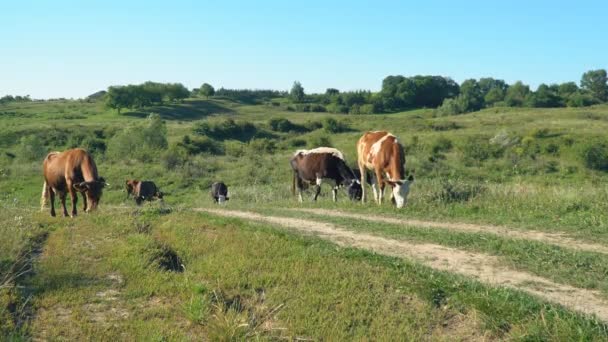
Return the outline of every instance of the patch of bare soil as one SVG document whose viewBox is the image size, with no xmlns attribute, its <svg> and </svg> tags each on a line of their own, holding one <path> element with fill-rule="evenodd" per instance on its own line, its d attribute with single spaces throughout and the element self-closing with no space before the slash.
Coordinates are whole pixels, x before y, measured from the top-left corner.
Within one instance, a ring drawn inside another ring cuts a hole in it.
<svg viewBox="0 0 608 342">
<path fill-rule="evenodd" d="M 547 279 L 524 272 L 510 269 L 500 263 L 496 257 L 480 253 L 473 253 L 433 244 L 416 244 L 363 233 L 356 233 L 331 224 L 311 220 L 261 215 L 253 212 L 216 209 L 198 209 L 196 210 L 226 217 L 233 217 L 270 223 L 310 234 L 314 234 L 342 246 L 359 248 L 390 256 L 411 258 L 435 269 L 459 274 L 474 278 L 482 282 L 497 286 L 503 286 L 523 291 L 583 313 L 596 315 L 601 320 L 608 322 L 608 301 L 602 297 L 598 291 L 582 289 L 563 284 L 559 284 Z"/>
<path fill-rule="evenodd" d="M 433 228 L 459 231 L 473 233 L 487 233 L 517 239 L 521 239 L 541 242 L 567 248 L 608 254 L 608 246 L 576 240 L 562 233 L 549 233 L 531 230 L 515 230 L 504 227 L 488 225 L 480 225 L 464 223 L 445 222 L 427 221 L 411 219 L 403 219 L 365 214 L 360 214 L 329 210 L 325 209 L 309 209 L 303 208 L 294 210 L 320 215 L 342 218 L 349 218 L 375 222 L 392 224 L 425 228 Z"/>
</svg>

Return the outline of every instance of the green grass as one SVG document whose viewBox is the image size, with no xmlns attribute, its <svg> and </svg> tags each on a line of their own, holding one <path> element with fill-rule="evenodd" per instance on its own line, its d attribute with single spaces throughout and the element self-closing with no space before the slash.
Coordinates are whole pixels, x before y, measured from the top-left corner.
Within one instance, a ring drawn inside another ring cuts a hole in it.
<svg viewBox="0 0 608 342">
<path fill-rule="evenodd" d="M 552 340 L 606 339 L 604 325 L 514 291 L 487 287 L 458 276 L 432 271 L 415 263 L 334 246 L 313 238 L 302 238 L 264 225 L 191 214 L 186 208 L 211 206 L 208 190 L 213 181 L 224 180 L 232 193 L 229 207 L 310 218 L 347 225 L 352 229 L 418 242 L 432 242 L 460 249 L 496 255 L 511 266 L 560 282 L 607 293 L 606 256 L 485 234 L 473 234 L 406 228 L 287 212 L 282 209 L 300 207 L 291 195 L 291 173 L 288 162 L 296 139 L 310 144 L 324 137 L 343 152 L 352 166 L 356 160 L 355 143 L 364 130 L 388 129 L 406 146 L 407 170 L 415 170 L 416 177 L 406 209 L 398 210 L 390 206 L 352 204 L 341 191 L 338 204 L 331 203 L 327 187 L 318 203 L 303 205 L 397 217 L 504 225 L 515 229 L 560 232 L 584 241 L 608 244 L 607 173 L 587 169 L 582 158 L 583 149 L 596 141 L 604 141 L 608 123 L 608 107 L 543 109 L 493 108 L 458 116 L 436 117 L 430 108 L 383 115 L 343 115 L 283 111 L 280 107 L 241 104 L 222 99 L 188 99 L 184 102 L 118 114 L 97 102 L 65 101 L 0 104 L 0 280 L 9 279 L 0 290 L 0 333 L 6 336 L 47 336 L 52 339 L 120 338 L 127 335 L 137 339 L 189 339 L 250 335 L 266 339 L 275 336 L 295 336 L 334 339 L 384 339 L 399 333 L 412 339 L 445 339 L 449 336 Z M 104 191 L 99 214 L 82 216 L 74 220 L 50 219 L 47 212 L 37 214 L 42 180 L 40 158 L 28 159 L 19 139 L 32 135 L 43 141 L 42 152 L 64 149 L 93 138 L 109 144 L 115 135 L 127 127 L 142 125 L 151 111 L 166 119 L 168 145 L 176 145 L 201 120 L 220 122 L 227 118 L 251 122 L 266 133 L 271 118 L 285 118 L 300 125 L 332 117 L 352 130 L 335 134 L 320 129 L 306 133 L 273 132 L 276 150 L 268 154 L 245 142 L 228 141 L 232 149 L 224 155 L 196 155 L 171 170 L 162 166 L 167 150 L 157 150 L 146 161 L 94 152 L 99 171 L 111 185 Z M 122 187 L 126 178 L 153 179 L 166 195 L 165 201 L 174 211 L 167 215 L 158 215 L 155 204 L 137 212 Z M 42 255 L 33 254 L 35 272 L 13 279 L 10 272 L 48 231 Z M 186 267 L 184 272 L 159 271 L 154 265 L 168 248 L 177 252 Z M 488 142 L 491 138 L 502 136 L 512 140 L 502 152 Z M 446 190 L 461 194 L 474 189 L 469 199 L 449 201 Z M 276 307 L 276 322 L 257 325 Z M 233 307 L 236 296 L 242 299 L 248 310 Z M 264 288 L 264 303 L 256 288 Z"/>
<path fill-rule="evenodd" d="M 342 249 L 316 238 L 302 237 L 263 225 L 179 211 L 163 215 L 153 206 L 140 211 L 102 212 L 73 220 L 54 220 L 37 213 L 35 219 L 47 223 L 50 232 L 43 255 L 36 265 L 34 275 L 23 284 L 33 295 L 31 306 L 36 313 L 20 332 L 25 336 L 74 340 L 91 339 L 197 339 L 298 337 L 331 339 L 388 339 L 398 335 L 408 339 L 485 338 L 528 339 L 600 339 L 608 337 L 605 326 L 552 305 L 543 304 L 528 296 L 512 290 L 490 288 L 465 278 L 431 270 L 415 263 L 352 249 Z M 166 271 L 157 265 L 159 246 L 165 246 L 178 254 L 184 266 L 183 272 Z M 113 225 L 106 224 L 111 216 Z"/>
</svg>

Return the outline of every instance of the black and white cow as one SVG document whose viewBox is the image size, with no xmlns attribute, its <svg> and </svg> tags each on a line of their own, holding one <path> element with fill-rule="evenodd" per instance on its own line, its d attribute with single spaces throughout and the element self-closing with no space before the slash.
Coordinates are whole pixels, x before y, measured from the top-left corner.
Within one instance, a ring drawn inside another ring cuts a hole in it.
<svg viewBox="0 0 608 342">
<path fill-rule="evenodd" d="M 212 184 L 211 191 L 211 196 L 215 202 L 216 203 L 222 204 L 229 200 L 228 193 L 228 189 L 224 182 L 216 182 Z"/>
<path fill-rule="evenodd" d="M 355 200 L 360 200 L 362 191 L 360 182 L 351 169 L 345 162 L 343 154 L 338 150 L 334 148 L 324 147 L 321 147 L 310 150 L 300 150 L 296 151 L 290 161 L 294 173 L 293 175 L 292 192 L 295 196 L 296 188 L 298 191 L 298 198 L 301 203 L 303 201 L 302 194 L 305 184 L 315 184 L 315 190 L 314 201 L 319 196 L 321 183 L 325 179 L 333 182 L 332 195 L 334 203 L 337 199 L 337 191 L 339 187 L 345 187 L 350 199 Z"/>
</svg>

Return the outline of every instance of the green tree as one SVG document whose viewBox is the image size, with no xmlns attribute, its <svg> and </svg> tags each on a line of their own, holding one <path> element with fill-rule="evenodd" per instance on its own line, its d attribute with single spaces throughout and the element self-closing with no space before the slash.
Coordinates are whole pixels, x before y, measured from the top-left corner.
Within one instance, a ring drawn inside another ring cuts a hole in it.
<svg viewBox="0 0 608 342">
<path fill-rule="evenodd" d="M 600 69 L 596 70 L 592 70 L 584 73 L 581 79 L 581 89 L 588 91 L 595 97 L 599 100 L 603 102 L 608 101 L 608 80 L 607 73 L 605 69 Z"/>
<path fill-rule="evenodd" d="M 529 86 L 525 85 L 521 81 L 517 81 L 516 83 L 510 86 L 507 90 L 505 97 L 505 101 L 507 106 L 516 107 L 520 107 L 524 105 L 526 97 L 530 91 Z"/>
<path fill-rule="evenodd" d="M 478 82 L 474 79 L 470 79 L 464 81 L 460 86 L 460 94 L 458 98 L 461 103 L 463 108 L 467 111 L 475 111 L 481 109 L 484 105 L 484 100 L 482 90 Z"/>
<path fill-rule="evenodd" d="M 579 91 L 579 89 L 576 83 L 574 82 L 565 82 L 567 83 L 563 83 L 558 86 L 558 95 L 565 99 L 569 97 Z"/>
<path fill-rule="evenodd" d="M 557 94 L 557 87 L 552 87 L 545 84 L 541 84 L 537 89 L 537 91 L 532 93 L 528 93 L 526 97 L 526 105 L 530 107 L 540 107 L 544 108 L 559 107 L 563 106 L 562 100 Z"/>
<path fill-rule="evenodd" d="M 200 87 L 199 92 L 200 94 L 204 96 L 208 99 L 210 96 L 214 96 L 215 95 L 215 91 L 214 87 L 207 83 L 205 83 Z"/>
<path fill-rule="evenodd" d="M 291 99 L 295 102 L 301 102 L 303 101 L 305 96 L 304 89 L 303 87 L 299 81 L 295 81 L 291 89 L 290 94 Z"/>
</svg>

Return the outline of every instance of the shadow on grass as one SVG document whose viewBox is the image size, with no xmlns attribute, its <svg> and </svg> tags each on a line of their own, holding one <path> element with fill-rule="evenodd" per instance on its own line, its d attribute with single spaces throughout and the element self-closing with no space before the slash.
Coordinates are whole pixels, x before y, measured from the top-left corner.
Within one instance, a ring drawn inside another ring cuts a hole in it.
<svg viewBox="0 0 608 342">
<path fill-rule="evenodd" d="M 147 107 L 147 108 L 141 110 L 126 112 L 122 115 L 127 116 L 141 118 L 146 118 L 151 113 L 158 113 L 164 120 L 180 120 L 187 121 L 198 120 L 213 114 L 220 114 L 231 113 L 232 110 L 215 102 L 200 100 L 194 100 L 181 103 Z"/>
</svg>

